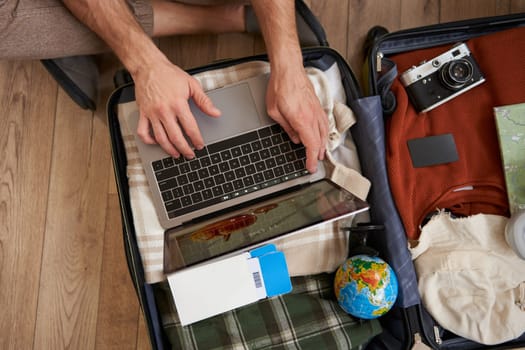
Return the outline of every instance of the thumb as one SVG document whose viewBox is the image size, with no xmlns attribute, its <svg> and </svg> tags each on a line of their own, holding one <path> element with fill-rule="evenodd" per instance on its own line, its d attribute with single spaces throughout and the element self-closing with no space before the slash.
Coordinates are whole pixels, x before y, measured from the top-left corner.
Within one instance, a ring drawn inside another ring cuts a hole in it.
<svg viewBox="0 0 525 350">
<path fill-rule="evenodd" d="M 220 109 L 216 108 L 211 100 L 205 93 L 199 85 L 196 87 L 194 87 L 193 99 L 198 108 L 199 108 L 206 114 L 213 117 L 219 117 L 221 114 Z"/>
</svg>

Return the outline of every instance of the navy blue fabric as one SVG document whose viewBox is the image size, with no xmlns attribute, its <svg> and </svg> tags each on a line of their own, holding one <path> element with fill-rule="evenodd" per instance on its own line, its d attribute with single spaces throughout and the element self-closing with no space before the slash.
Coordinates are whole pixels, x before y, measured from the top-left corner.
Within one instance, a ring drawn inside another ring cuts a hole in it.
<svg viewBox="0 0 525 350">
<path fill-rule="evenodd" d="M 372 184 L 370 193 L 367 199 L 370 205 L 370 212 L 372 223 L 383 224 L 385 228 L 382 234 L 372 234 L 368 237 L 368 241 L 393 268 L 399 281 L 399 295 L 395 305 L 402 307 L 408 307 L 420 303 L 416 275 L 410 254 L 408 250 L 406 234 L 391 195 L 386 167 L 385 152 L 385 139 L 383 113 L 380 96 L 373 96 L 351 101 L 350 106 L 356 115 L 357 123 L 352 127 L 351 131 L 358 150 L 363 175 L 370 180 Z"/>
</svg>

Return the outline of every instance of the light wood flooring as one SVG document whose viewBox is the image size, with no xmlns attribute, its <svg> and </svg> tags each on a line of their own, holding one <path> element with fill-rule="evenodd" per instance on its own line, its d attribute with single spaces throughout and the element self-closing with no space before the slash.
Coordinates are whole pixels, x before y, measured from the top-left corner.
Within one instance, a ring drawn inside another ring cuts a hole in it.
<svg viewBox="0 0 525 350">
<path fill-rule="evenodd" d="M 112 89 L 112 76 L 119 63 L 111 54 L 100 56 L 102 74 L 102 95 L 95 113 L 79 109 L 57 85 L 38 61 L 0 61 L 0 349 L 149 349 L 149 340 L 140 309 L 127 269 L 123 248 L 119 206 L 111 163 L 109 136 L 105 112 L 105 101 Z M 330 44 L 347 58 L 356 73 L 360 75 L 363 60 L 361 48 L 367 30 L 378 23 L 392 30 L 475 17 L 525 12 L 525 0 L 308 0 L 311 7 L 325 27 Z M 175 63 L 186 69 L 219 59 L 250 55 L 263 50 L 262 42 L 244 34 L 160 39 L 159 45 Z"/>
</svg>

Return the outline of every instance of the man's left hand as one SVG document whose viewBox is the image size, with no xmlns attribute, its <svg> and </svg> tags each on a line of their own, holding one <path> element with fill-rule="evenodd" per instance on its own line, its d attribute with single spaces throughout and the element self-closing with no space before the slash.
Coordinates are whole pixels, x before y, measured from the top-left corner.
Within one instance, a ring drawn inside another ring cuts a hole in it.
<svg viewBox="0 0 525 350">
<path fill-rule="evenodd" d="M 306 168 L 312 173 L 316 172 L 318 160 L 324 159 L 325 147 L 327 139 L 328 129 L 328 119 L 320 104 L 313 87 L 302 66 L 295 69 L 289 69 L 279 74 L 275 74 L 271 73 L 266 97 L 267 109 L 269 116 L 281 125 L 294 143 L 302 143 L 306 149 Z"/>
</svg>

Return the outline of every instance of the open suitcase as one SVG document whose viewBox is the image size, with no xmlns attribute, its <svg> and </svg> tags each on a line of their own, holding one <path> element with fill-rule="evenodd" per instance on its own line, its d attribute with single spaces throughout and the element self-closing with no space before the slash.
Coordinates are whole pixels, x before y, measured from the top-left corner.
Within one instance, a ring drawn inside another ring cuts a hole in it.
<svg viewBox="0 0 525 350">
<path fill-rule="evenodd" d="M 380 252 L 392 266 L 397 273 L 400 289 L 396 307 L 381 319 L 383 333 L 374 339 L 368 348 L 375 349 L 407 349 L 425 345 L 438 349 L 517 348 L 525 346 L 525 334 L 506 342 L 486 346 L 457 335 L 447 329 L 447 325 L 440 324 L 432 317 L 423 303 L 418 284 L 418 277 L 409 249 L 409 236 L 416 239 L 411 231 L 425 224 L 435 212 L 428 212 L 424 220 L 413 224 L 409 221 L 411 213 L 407 214 L 405 208 L 411 205 L 402 200 L 404 189 L 407 193 L 415 190 L 411 187 L 403 188 L 388 175 L 396 170 L 388 168 L 406 145 L 405 139 L 398 136 L 406 132 L 408 139 L 418 136 L 414 129 L 420 131 L 419 136 L 425 137 L 444 130 L 428 123 L 426 133 L 410 125 L 410 119 L 401 117 L 403 111 L 412 109 L 398 77 L 412 66 L 423 65 L 460 42 L 467 42 L 482 71 L 486 71 L 488 85 L 500 79 L 496 74 L 501 74 L 501 78 L 516 82 L 515 88 L 501 89 L 501 94 L 493 93 L 490 107 L 525 102 L 524 68 L 523 49 L 513 56 L 513 46 L 522 48 L 525 35 L 525 14 L 519 14 L 439 24 L 389 33 L 385 28 L 375 27 L 370 30 L 365 47 L 367 54 L 364 82 L 367 97 L 353 101 L 349 104 L 358 116 L 358 122 L 352 131 L 360 156 L 363 174 L 373 183 L 369 198 L 371 221 L 384 225 L 384 233 L 369 236 L 368 243 Z M 460 104 L 470 98 L 477 104 L 484 104 L 475 91 L 477 87 L 469 91 L 444 104 Z M 400 176 L 415 172 L 409 163 L 403 163 L 403 167 L 396 168 Z M 500 184 L 499 195 L 487 200 L 493 204 L 506 199 Z M 426 118 L 432 118 L 440 106 L 423 116 L 415 116 L 415 124 Z M 487 59 L 493 55 L 498 57 L 495 67 L 487 67 Z M 417 190 L 425 191 L 425 180 L 418 179 Z M 454 207 L 435 206 L 430 211 L 438 209 L 454 211 Z M 492 40 L 491 44 L 483 52 L 483 40 Z M 491 123 L 492 147 L 497 138 Z M 458 140 L 457 129 L 451 127 L 449 132 Z M 464 127 L 476 131 L 475 123 L 480 122 L 471 118 L 472 128 Z M 510 39 L 505 44 L 505 36 L 509 31 L 513 32 Z M 395 143 L 389 138 L 392 134 L 399 139 Z M 461 124 L 460 115 L 452 124 Z M 487 212 L 504 212 L 503 208 Z M 405 181 L 414 180 L 407 175 Z M 488 116 L 493 117 L 491 107 Z M 439 176 L 441 172 L 435 172 L 433 176 Z M 436 284 L 435 289 L 443 287 Z"/>
<path fill-rule="evenodd" d="M 205 343 L 204 349 L 212 342 L 218 347 L 222 345 L 228 348 L 244 345 L 250 348 L 280 348 L 286 344 L 299 344 L 303 349 L 360 348 L 381 331 L 378 320 L 367 321 L 354 319 L 339 309 L 333 295 L 333 275 L 326 274 L 315 280 L 300 277 L 293 279 L 294 291 L 288 296 L 278 297 L 276 301 L 281 307 L 294 304 L 300 311 L 295 320 L 300 327 L 290 328 L 289 317 L 274 313 L 266 300 L 241 308 L 235 317 L 236 321 L 246 315 L 258 315 L 266 320 L 259 329 L 252 329 L 253 337 L 249 339 L 235 339 L 235 335 L 230 334 L 225 322 L 220 315 L 188 327 L 181 327 L 176 321 L 170 323 L 170 315 L 164 315 L 160 308 L 167 309 L 173 308 L 167 283 L 148 283 L 134 223 L 127 169 L 128 164 L 126 142 L 123 138 L 118 112 L 121 105 L 134 100 L 134 88 L 132 80 L 124 69 L 115 75 L 115 90 L 111 95 L 107 104 L 108 123 L 110 131 L 113 162 L 121 209 L 125 250 L 130 273 L 137 292 L 153 349 L 201 348 L 201 344 Z M 303 23 L 311 28 L 311 35 L 301 42 L 307 42 L 308 48 L 303 48 L 304 65 L 310 67 L 314 67 L 322 71 L 335 66 L 340 74 L 340 84 L 343 88 L 347 103 L 361 97 L 359 85 L 350 68 L 343 58 L 336 52 L 328 47 L 324 31 L 315 17 L 301 1 L 296 1 L 296 13 L 302 17 Z M 258 61 L 268 61 L 265 55 L 217 62 L 190 70 L 191 75 Z M 276 334 L 263 332 L 265 328 L 281 328 Z M 316 315 L 325 315 L 316 321 Z M 243 329 L 242 322 L 236 325 Z M 251 318 L 246 323 L 250 326 Z M 332 300 L 326 304 L 325 300 Z"/>
</svg>

